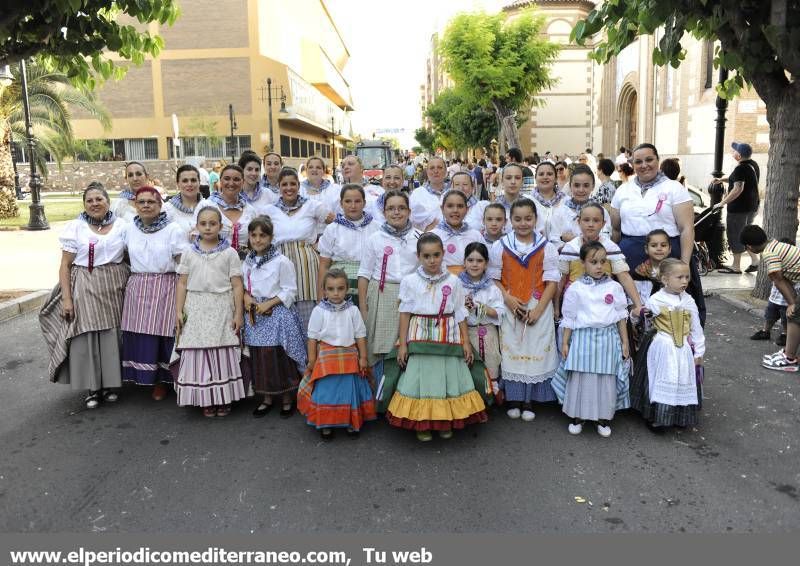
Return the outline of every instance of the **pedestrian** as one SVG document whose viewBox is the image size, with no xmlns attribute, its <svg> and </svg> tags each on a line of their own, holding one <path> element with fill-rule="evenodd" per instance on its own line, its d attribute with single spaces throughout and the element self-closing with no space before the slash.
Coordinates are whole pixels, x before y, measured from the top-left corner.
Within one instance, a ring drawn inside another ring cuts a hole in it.
<svg viewBox="0 0 800 566">
<path fill-rule="evenodd" d="M 593 198 L 608 210 L 610 209 L 610 205 L 617 187 L 611 179 L 615 169 L 614 164 L 610 159 L 602 159 L 598 162 L 597 169 L 597 177 L 600 183 L 593 194 Z"/>
<path fill-rule="evenodd" d="M 727 205 L 726 218 L 726 233 L 729 246 L 733 256 L 732 265 L 718 268 L 719 272 L 741 274 L 741 258 L 745 250 L 740 241 L 740 236 L 745 225 L 752 224 L 758 211 L 760 200 L 758 185 L 760 177 L 760 170 L 758 165 L 752 158 L 752 148 L 749 144 L 740 142 L 733 142 L 731 146 L 733 150 L 733 156 L 737 164 L 730 176 L 726 179 L 717 179 L 714 183 L 729 182 L 728 192 L 721 201 L 715 206 L 719 208 Z M 757 272 L 759 264 L 757 254 L 749 252 L 751 263 L 743 272 L 750 273 Z"/>
<path fill-rule="evenodd" d="M 491 247 L 489 277 L 499 281 L 507 311 L 501 319 L 502 353 L 502 372 L 501 385 L 506 401 L 511 403 L 506 415 L 513 419 L 522 417 L 527 422 L 535 419 L 532 402 L 556 401 L 550 382 L 558 364 L 558 354 L 556 350 L 553 308 L 553 301 L 559 279 L 557 251 L 536 228 L 537 220 L 536 207 L 531 200 L 523 198 L 515 201 L 511 206 L 511 222 L 512 230 Z"/>
<path fill-rule="evenodd" d="M 274 204 L 280 197 L 280 190 L 278 184 L 278 177 L 283 166 L 282 156 L 275 152 L 267 152 L 263 158 L 263 167 L 264 171 L 261 180 L 261 188 L 267 190 L 266 196 L 269 200 L 269 204 Z"/>
<path fill-rule="evenodd" d="M 555 185 L 556 190 L 568 196 L 570 193 L 570 185 L 569 181 L 570 175 L 570 168 L 566 161 L 562 160 L 556 162 L 555 167 L 556 174 Z"/>
<path fill-rule="evenodd" d="M 536 205 L 537 229 L 546 239 L 550 240 L 553 223 L 552 219 L 555 209 L 560 206 L 567 195 L 556 185 L 557 166 L 549 162 L 544 162 L 539 164 L 536 171 L 536 185 L 530 197 Z"/>
<path fill-rule="evenodd" d="M 198 173 L 199 183 L 199 193 L 203 199 L 210 196 L 211 188 L 210 190 L 211 176 L 206 167 L 205 158 L 201 158 L 197 162 L 196 168 Z"/>
<path fill-rule="evenodd" d="M 270 217 L 260 216 L 250 222 L 248 229 L 250 251 L 242 265 L 244 284 L 244 324 L 243 341 L 249 351 L 249 357 L 243 360 L 248 367 L 254 393 L 263 396 L 261 403 L 253 412 L 254 418 L 261 418 L 272 410 L 276 398 L 280 398 L 281 406 L 280 417 L 287 418 L 293 414 L 293 399 L 303 373 L 307 366 L 306 336 L 299 316 L 294 306 L 297 295 L 297 281 L 294 264 L 273 245 L 274 230 Z"/>
<path fill-rule="evenodd" d="M 341 269 L 347 276 L 349 281 L 348 296 L 358 307 L 358 272 L 369 238 L 380 229 L 380 223 L 373 218 L 371 214 L 364 212 L 365 198 L 363 187 L 350 183 L 340 189 L 340 205 L 344 212 L 337 213 L 333 222 L 327 226 L 318 243 L 320 255 L 317 289 L 317 297 L 324 297 L 323 284 L 327 272 L 332 268 Z"/>
<path fill-rule="evenodd" d="M 622 163 L 617 166 L 617 171 L 621 184 L 625 184 L 629 182 L 630 178 L 634 175 L 634 170 L 630 163 L 626 162 Z"/>
<path fill-rule="evenodd" d="M 594 175 L 589 167 L 585 165 L 576 165 L 570 176 L 571 196 L 565 198 L 560 206 L 554 208 L 552 215 L 549 241 L 559 250 L 568 242 L 580 235 L 579 216 L 582 208 L 594 200 L 590 197 L 594 189 L 595 181 Z M 611 226 L 609 213 L 604 211 L 604 218 L 601 234 L 607 236 L 611 235 Z"/>
<path fill-rule="evenodd" d="M 264 189 L 261 183 L 261 169 L 262 161 L 255 152 L 248 152 L 239 157 L 238 166 L 243 170 L 243 182 L 241 192 L 244 201 L 254 209 L 256 215 L 263 215 L 267 206 L 273 202 L 273 199 L 270 191 Z"/>
<path fill-rule="evenodd" d="M 476 186 L 474 178 L 466 172 L 460 172 L 455 175 L 451 181 L 448 190 L 457 190 L 463 193 L 467 198 L 467 210 L 465 220 L 472 229 L 478 230 L 481 224 L 482 212 L 482 208 L 478 199 L 475 194 L 476 190 Z"/>
<path fill-rule="evenodd" d="M 320 236 L 324 232 L 326 225 L 333 221 L 338 210 L 340 199 L 341 186 L 332 182 L 325 177 L 326 173 L 326 167 L 322 158 L 318 156 L 312 156 L 306 162 L 306 171 L 307 175 L 300 185 L 300 195 L 311 200 L 317 200 L 321 202 L 328 215 L 324 221 L 318 224 L 317 228 Z"/>
<path fill-rule="evenodd" d="M 231 403 L 246 397 L 240 366 L 240 344 L 239 333 L 243 324 L 243 289 L 241 264 L 237 253 L 221 235 L 223 217 L 218 208 L 207 206 L 198 211 L 197 222 L 198 236 L 188 251 L 182 254 L 177 271 L 179 275 L 176 296 L 176 348 L 180 354 L 179 374 L 176 383 L 177 402 L 179 406 L 201 406 L 205 417 L 225 417 L 230 413 Z"/>
<path fill-rule="evenodd" d="M 458 274 L 466 293 L 465 306 L 468 312 L 467 321 L 470 342 L 474 351 L 478 352 L 486 368 L 492 392 L 496 399 L 500 398 L 499 384 L 501 356 L 498 327 L 505 312 L 505 306 L 501 292 L 487 273 L 489 262 L 489 250 L 483 242 L 472 242 L 465 247 L 464 271 Z"/>
<path fill-rule="evenodd" d="M 77 219 L 68 223 L 59 237 L 62 253 L 59 271 L 59 282 L 40 311 L 39 320 L 49 352 L 48 374 L 51 382 L 69 384 L 73 391 L 89 390 L 84 401 L 86 408 L 94 409 L 102 402 L 116 402 L 119 396 L 114 390 L 122 385 L 119 340 L 120 325 L 126 284 L 129 274 L 129 266 L 123 262 L 125 222 L 117 218 L 111 210 L 108 194 L 101 183 L 92 181 L 82 194 L 84 209 Z"/>
<path fill-rule="evenodd" d="M 231 247 L 243 258 L 245 254 L 247 243 L 247 227 L 250 221 L 258 215 L 256 209 L 248 203 L 242 192 L 244 180 L 244 171 L 237 165 L 226 165 L 221 172 L 219 184 L 220 190 L 211 194 L 207 202 L 207 206 L 215 207 L 219 210 L 222 217 L 221 239 L 228 242 Z M 195 215 L 201 209 L 195 208 Z"/>
<path fill-rule="evenodd" d="M 398 302 L 399 286 L 403 278 L 417 268 L 416 242 L 421 234 L 411 225 L 408 195 L 400 191 L 389 191 L 384 200 L 384 212 L 386 220 L 366 243 L 358 272 L 358 286 L 359 308 L 366 323 L 368 343 L 368 359 L 378 383 L 383 375 L 383 358 L 394 348 L 397 341 L 399 324 Z"/>
<path fill-rule="evenodd" d="M 218 184 L 222 167 L 222 165 L 219 161 L 215 161 L 211 171 L 209 173 L 209 183 L 208 192 L 201 193 L 204 199 L 207 199 L 210 195 L 212 193 L 218 190 Z"/>
<path fill-rule="evenodd" d="M 319 430 L 323 440 L 332 440 L 335 428 L 346 428 L 349 436 L 357 437 L 364 423 L 376 419 L 375 400 L 368 380 L 369 368 L 367 353 L 366 328 L 359 310 L 348 297 L 348 275 L 340 269 L 330 269 L 323 280 L 325 298 L 314 308 L 309 324 L 308 337 L 308 366 L 298 393 L 298 411 L 306 417 L 306 422 Z"/>
<path fill-rule="evenodd" d="M 574 435 L 580 434 L 585 420 L 597 422 L 597 433 L 604 438 L 611 435 L 610 423 L 616 410 L 629 408 L 629 366 L 626 362 L 630 356 L 627 329 L 627 302 L 623 288 L 606 273 L 607 256 L 604 246 L 597 240 L 580 246 L 580 259 L 583 263 L 584 275 L 570 286 L 565 293 L 561 312 L 563 317 L 560 326 L 564 329 L 561 344 L 561 362 L 552 383 L 553 388 L 562 404 L 562 410 L 571 420 L 567 430 Z"/>
<path fill-rule="evenodd" d="M 176 180 L 179 192 L 164 203 L 163 210 L 171 221 L 181 228 L 187 243 L 191 240 L 196 225 L 195 212 L 201 208 L 206 201 L 201 196 L 198 171 L 194 166 L 186 164 L 181 166 L 177 169 Z"/>
<path fill-rule="evenodd" d="M 506 233 L 506 211 L 502 204 L 495 202 L 491 202 L 485 208 L 483 214 L 483 222 L 480 230 L 482 237 L 482 241 L 489 249 Z"/>
<path fill-rule="evenodd" d="M 173 385 L 173 376 L 170 370 L 170 363 L 175 341 L 175 316 L 177 275 L 176 269 L 182 255 L 188 248 L 187 234 L 180 225 L 170 220 L 166 212 L 161 212 L 161 195 L 155 188 L 145 186 L 137 190 L 135 204 L 138 213 L 133 222 L 125 227 L 124 240 L 131 267 L 131 275 L 126 284 L 124 304 L 120 328 L 122 333 L 122 377 L 124 381 L 152 387 L 152 398 L 158 401 L 163 400 L 167 393 L 167 385 Z"/>
<path fill-rule="evenodd" d="M 138 161 L 131 161 L 125 164 L 125 179 L 127 186 L 121 190 L 118 197 L 111 206 L 111 210 L 117 219 L 123 220 L 130 223 L 136 215 L 136 210 L 133 203 L 136 190 L 151 183 L 148 173 L 144 165 Z"/>
<path fill-rule="evenodd" d="M 480 232 L 464 221 L 467 210 L 468 197 L 460 190 L 450 189 L 444 195 L 441 209 L 443 218 L 431 232 L 437 235 L 443 243 L 444 254 L 443 263 L 446 269 L 457 276 L 464 268 L 464 250 L 469 243 L 478 242 L 482 239 Z"/>
<path fill-rule="evenodd" d="M 443 439 L 451 439 L 454 429 L 461 429 L 470 424 L 488 421 L 485 404 L 475 385 L 469 366 L 473 364 L 473 352 L 468 337 L 464 289 L 459 278 L 442 268 L 444 251 L 441 239 L 433 233 L 421 234 L 417 242 L 417 255 L 420 266 L 402 280 L 399 293 L 400 307 L 399 339 L 397 353 L 398 378 L 386 412 L 387 419 L 392 426 L 415 431 L 418 439 L 423 442 L 432 440 L 432 431 L 436 430 Z"/>
<path fill-rule="evenodd" d="M 411 214 L 411 220 L 415 228 L 424 231 L 434 228 L 442 218 L 441 213 L 441 200 L 446 187 L 445 177 L 446 173 L 445 162 L 441 157 L 435 156 L 428 161 L 427 168 L 427 182 L 418 190 L 413 191 L 410 198 Z"/>
</svg>

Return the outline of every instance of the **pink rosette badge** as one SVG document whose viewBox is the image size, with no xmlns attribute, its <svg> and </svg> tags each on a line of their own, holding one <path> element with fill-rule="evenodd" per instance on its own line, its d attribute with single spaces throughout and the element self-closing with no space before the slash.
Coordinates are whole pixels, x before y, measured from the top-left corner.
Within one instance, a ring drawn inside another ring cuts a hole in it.
<svg viewBox="0 0 800 566">
<path fill-rule="evenodd" d="M 452 292 L 452 288 L 448 285 L 444 285 L 442 288 L 442 294 L 443 296 L 439 311 L 439 317 L 443 317 L 448 297 Z"/>
<path fill-rule="evenodd" d="M 479 352 L 482 359 L 485 359 L 485 337 L 488 331 L 485 326 L 480 326 L 477 331 L 479 344 Z"/>
<path fill-rule="evenodd" d="M 384 249 L 384 254 L 388 256 L 392 255 L 394 251 L 392 247 L 390 246 L 386 246 Z"/>
<path fill-rule="evenodd" d="M 609 305 L 613 304 L 614 300 L 614 298 L 612 294 L 606 294 L 604 298 L 605 303 Z"/>
<path fill-rule="evenodd" d="M 660 193 L 658 196 L 658 202 L 655 209 L 655 214 L 659 213 L 664 203 L 667 199 L 668 197 L 666 193 Z"/>
<path fill-rule="evenodd" d="M 535 290 L 533 294 L 534 298 L 535 298 L 538 300 L 540 300 L 542 296 L 542 292 Z"/>
<path fill-rule="evenodd" d="M 447 252 L 450 254 L 454 254 L 456 251 L 456 246 L 453 244 L 451 243 L 447 245 Z"/>
</svg>

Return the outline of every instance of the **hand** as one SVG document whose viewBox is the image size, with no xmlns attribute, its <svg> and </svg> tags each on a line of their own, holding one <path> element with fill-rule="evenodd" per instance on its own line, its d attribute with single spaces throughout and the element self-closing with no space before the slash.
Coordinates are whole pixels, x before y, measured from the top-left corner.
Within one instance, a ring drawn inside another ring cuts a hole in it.
<svg viewBox="0 0 800 566">
<path fill-rule="evenodd" d="M 368 309 L 366 305 L 360 305 L 359 308 L 361 315 L 362 319 L 366 324 L 368 312 Z"/>
<path fill-rule="evenodd" d="M 542 314 L 536 309 L 532 309 L 527 312 L 526 324 L 531 325 L 535 325 L 538 320 Z"/>
<path fill-rule="evenodd" d="M 231 328 L 234 334 L 238 334 L 243 326 L 243 318 L 240 314 L 234 317 L 231 323 Z"/>
<path fill-rule="evenodd" d="M 519 310 L 524 309 L 522 302 L 511 294 L 506 294 L 504 300 L 507 307 L 510 311 L 516 314 Z"/>
<path fill-rule="evenodd" d="M 635 319 L 638 319 L 641 315 L 642 312 L 644 308 L 643 306 L 638 306 L 640 307 L 634 307 L 630 312 L 630 316 Z"/>
<path fill-rule="evenodd" d="M 712 184 L 717 185 L 721 184 L 724 182 L 719 178 L 715 178 L 711 180 Z"/>
<path fill-rule="evenodd" d="M 408 357 L 408 351 L 407 344 L 402 344 L 398 348 L 398 352 L 397 357 L 398 365 L 405 370 Z"/>
<path fill-rule="evenodd" d="M 629 344 L 626 342 L 622 344 L 622 355 L 624 360 L 626 360 L 630 358 L 630 351 Z"/>
<path fill-rule="evenodd" d="M 725 205 L 726 204 L 722 202 L 718 202 L 720 203 L 716 203 L 713 207 L 713 210 L 717 210 L 723 208 Z"/>
<path fill-rule="evenodd" d="M 792 305 L 787 306 L 786 314 L 787 318 L 791 318 L 793 316 L 795 309 L 796 304 L 792 304 Z"/>
<path fill-rule="evenodd" d="M 464 359 L 468 366 L 472 366 L 474 359 L 471 344 L 468 343 L 463 346 Z"/>
<path fill-rule="evenodd" d="M 568 242 L 574 239 L 576 237 L 573 233 L 568 231 L 562 234 L 561 239 L 564 242 Z"/>
<path fill-rule="evenodd" d="M 475 309 L 475 304 L 471 295 L 467 295 L 465 301 L 465 307 L 470 311 Z"/>
<path fill-rule="evenodd" d="M 245 294 L 243 300 L 244 305 L 244 309 L 245 311 L 249 311 L 251 307 L 251 305 L 255 303 L 254 302 L 251 296 L 247 294 Z"/>
<path fill-rule="evenodd" d="M 564 342 L 562 345 L 561 352 L 563 360 L 564 359 L 568 358 L 569 351 L 570 347 L 568 343 Z"/>
<path fill-rule="evenodd" d="M 702 356 L 698 357 L 695 357 L 694 361 L 696 366 L 703 366 L 704 362 L 704 361 Z"/>
<path fill-rule="evenodd" d="M 71 299 L 62 299 L 62 316 L 65 320 L 69 321 L 73 319 L 74 315 L 74 307 L 73 303 Z"/>
<path fill-rule="evenodd" d="M 561 318 L 560 304 L 559 306 L 557 303 L 554 309 L 554 320 L 559 321 Z"/>
<path fill-rule="evenodd" d="M 362 374 L 366 374 L 366 372 L 368 372 L 370 368 L 367 357 L 360 357 L 359 360 L 359 368 L 362 373 Z"/>
<path fill-rule="evenodd" d="M 176 318 L 176 334 L 180 334 L 181 333 L 184 322 L 182 313 L 177 313 Z"/>
</svg>

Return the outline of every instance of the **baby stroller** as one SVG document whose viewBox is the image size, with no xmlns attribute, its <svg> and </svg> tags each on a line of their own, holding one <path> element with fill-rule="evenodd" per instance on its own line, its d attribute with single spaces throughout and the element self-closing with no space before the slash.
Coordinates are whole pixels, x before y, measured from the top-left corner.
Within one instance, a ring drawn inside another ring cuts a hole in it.
<svg viewBox="0 0 800 566">
<path fill-rule="evenodd" d="M 695 228 L 694 257 L 697 262 L 700 275 L 703 276 L 720 265 L 722 260 L 718 253 L 713 254 L 711 250 L 723 250 L 722 242 L 715 242 L 721 235 L 724 239 L 724 228 L 721 223 L 722 208 L 709 207 L 702 212 L 695 215 Z"/>
</svg>

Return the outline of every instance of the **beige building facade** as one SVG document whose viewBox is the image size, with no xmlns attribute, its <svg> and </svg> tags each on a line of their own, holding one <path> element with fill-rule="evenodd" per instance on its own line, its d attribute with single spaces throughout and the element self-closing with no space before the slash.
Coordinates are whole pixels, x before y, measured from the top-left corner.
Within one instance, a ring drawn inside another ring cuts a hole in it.
<svg viewBox="0 0 800 566">
<path fill-rule="evenodd" d="M 104 131 L 97 122 L 77 113 L 73 122 L 77 138 L 106 140 L 117 159 L 167 159 L 198 155 L 213 159 L 236 157 L 245 149 L 252 149 L 261 154 L 271 147 L 283 155 L 287 164 L 296 166 L 312 155 L 322 155 L 329 164 L 332 160 L 331 141 L 335 136 L 337 163 L 344 153 L 343 145 L 353 138 L 349 113 L 354 108 L 345 69 L 351 55 L 323 0 L 182 0 L 180 17 L 172 27 L 150 24 L 149 30 L 162 36 L 166 47 L 157 59 L 147 59 L 140 67 L 131 67 L 123 81 L 108 81 L 99 91 L 99 98 L 113 116 L 112 131 Z M 173 114 L 177 118 L 179 143 L 175 143 Z M 268 103 L 272 97 L 271 131 Z M 268 79 L 271 83 L 271 98 L 268 94 Z M 231 137 L 231 122 L 236 126 Z"/>
</svg>

